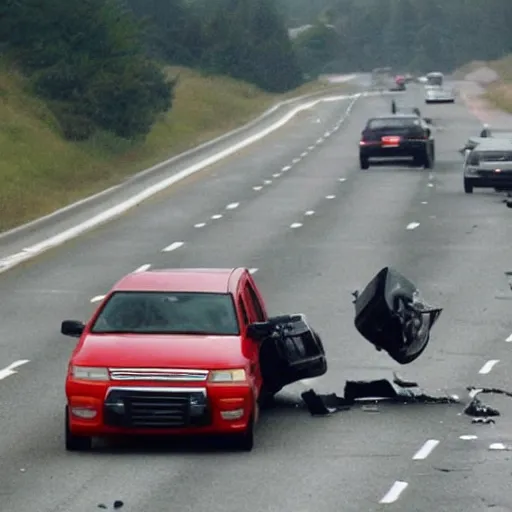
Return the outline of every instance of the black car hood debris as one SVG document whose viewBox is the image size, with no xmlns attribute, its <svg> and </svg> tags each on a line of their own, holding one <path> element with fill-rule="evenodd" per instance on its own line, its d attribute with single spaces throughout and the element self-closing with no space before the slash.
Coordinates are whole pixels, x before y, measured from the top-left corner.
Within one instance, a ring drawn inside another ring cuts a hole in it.
<svg viewBox="0 0 512 512">
<path fill-rule="evenodd" d="M 361 292 L 354 292 L 355 319 L 354 324 L 359 333 L 379 350 L 385 350 L 398 364 L 409 364 L 418 358 L 426 348 L 430 338 L 430 331 L 444 309 L 427 304 L 423 299 L 419 291 L 415 285 L 392 267 L 385 267 L 379 271 Z"/>
<path fill-rule="evenodd" d="M 382 379 L 370 381 L 346 381 L 343 398 L 335 394 L 318 394 L 312 389 L 300 394 L 311 415 L 316 416 L 325 416 L 336 412 L 349 410 L 358 400 L 371 399 L 388 399 L 388 401 L 405 404 L 410 403 L 433 404 L 452 404 L 459 403 L 458 398 L 451 396 L 435 396 L 424 393 L 415 382 L 404 381 L 395 374 L 392 382 L 386 379 Z M 375 407 L 364 409 L 370 412 L 378 411 Z"/>
</svg>

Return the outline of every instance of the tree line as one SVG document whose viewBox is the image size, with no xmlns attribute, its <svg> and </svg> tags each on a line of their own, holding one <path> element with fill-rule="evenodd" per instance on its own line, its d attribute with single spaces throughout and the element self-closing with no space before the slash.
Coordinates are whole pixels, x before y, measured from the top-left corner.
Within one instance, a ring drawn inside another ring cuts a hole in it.
<svg viewBox="0 0 512 512">
<path fill-rule="evenodd" d="M 512 0 L 406 0 L 277 0 L 280 11 L 286 18 L 289 25 L 312 23 L 314 27 L 302 33 L 293 43 L 302 68 L 311 74 L 359 70 L 368 71 L 376 67 L 390 66 L 394 68 L 424 73 L 433 69 L 448 72 L 472 60 L 493 60 L 512 52 Z"/>
<path fill-rule="evenodd" d="M 273 0 L 3 0 L 0 4 L 0 51 L 27 77 L 32 91 L 45 100 L 57 119 L 65 137 L 71 140 L 86 140 L 98 130 L 108 130 L 123 138 L 134 139 L 146 136 L 158 118 L 172 108 L 176 79 L 166 75 L 165 65 L 183 65 L 196 68 L 208 73 L 224 74 L 251 82 L 270 92 L 284 92 L 301 84 L 303 75 L 287 33 L 284 21 Z"/>
</svg>

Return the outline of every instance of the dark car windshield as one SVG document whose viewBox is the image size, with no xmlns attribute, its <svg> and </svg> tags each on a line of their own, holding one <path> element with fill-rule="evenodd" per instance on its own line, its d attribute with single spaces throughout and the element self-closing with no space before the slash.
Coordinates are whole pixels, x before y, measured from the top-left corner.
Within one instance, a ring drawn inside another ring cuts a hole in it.
<svg viewBox="0 0 512 512">
<path fill-rule="evenodd" d="M 420 126 L 420 121 L 416 118 L 404 118 L 395 117 L 391 118 L 383 118 L 373 119 L 368 122 L 367 128 L 371 130 L 377 130 L 389 128 L 409 128 L 413 126 Z"/>
<path fill-rule="evenodd" d="M 437 86 L 442 86 L 443 84 L 443 77 L 434 75 L 435 76 L 429 76 L 427 77 L 427 81 L 428 85 Z"/>
<path fill-rule="evenodd" d="M 115 292 L 106 303 L 97 318 L 91 330 L 92 333 L 172 334 L 236 335 L 239 335 L 239 327 L 233 300 L 230 294 L 215 293 L 181 292 Z"/>
</svg>

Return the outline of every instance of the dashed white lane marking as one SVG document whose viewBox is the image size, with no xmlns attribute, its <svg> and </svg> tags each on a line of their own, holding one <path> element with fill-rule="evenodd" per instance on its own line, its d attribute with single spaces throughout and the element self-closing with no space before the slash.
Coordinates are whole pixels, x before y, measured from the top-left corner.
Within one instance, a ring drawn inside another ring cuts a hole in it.
<svg viewBox="0 0 512 512">
<path fill-rule="evenodd" d="M 336 196 L 334 195 L 327 195 L 325 198 L 329 200 L 334 199 L 335 199 Z"/>
<path fill-rule="evenodd" d="M 481 389 L 474 389 L 469 392 L 469 398 L 473 399 L 473 398 L 484 390 Z"/>
<path fill-rule="evenodd" d="M 168 246 L 164 248 L 162 252 L 171 252 L 180 248 L 184 245 L 184 242 L 178 241 L 180 242 L 174 242 Z"/>
<path fill-rule="evenodd" d="M 235 203 L 231 203 L 226 206 L 226 209 L 229 210 L 233 210 L 237 208 L 241 204 L 237 202 Z"/>
<path fill-rule="evenodd" d="M 258 270 L 258 268 L 253 268 L 249 269 L 250 274 L 255 274 Z"/>
<path fill-rule="evenodd" d="M 89 301 L 92 303 L 98 302 L 104 299 L 105 297 L 105 295 L 98 295 L 94 297 Z"/>
<path fill-rule="evenodd" d="M 308 152 L 306 151 L 302 153 L 301 154 L 300 156 L 302 157 L 306 157 L 308 154 Z"/>
<path fill-rule="evenodd" d="M 440 442 L 439 440 L 432 439 L 428 440 L 424 443 L 424 444 L 416 453 L 412 458 L 414 460 L 423 460 L 427 458 L 437 446 Z"/>
<path fill-rule="evenodd" d="M 272 175 L 274 179 L 275 178 L 279 178 L 281 175 L 281 173 L 276 173 Z"/>
<path fill-rule="evenodd" d="M 324 140 L 323 138 L 319 138 L 316 142 L 316 144 L 321 144 Z"/>
<path fill-rule="evenodd" d="M 479 374 L 488 374 L 493 368 L 500 360 L 490 360 L 486 362 L 479 371 Z"/>
<path fill-rule="evenodd" d="M 420 223 L 416 222 L 411 222 L 413 223 L 409 223 L 406 227 L 407 230 L 413 230 L 419 227 L 420 225 Z"/>
<path fill-rule="evenodd" d="M 217 220 L 222 218 L 222 214 L 214 214 L 216 215 L 212 215 L 211 218 L 213 220 Z"/>
<path fill-rule="evenodd" d="M 264 180 L 264 185 L 268 185 L 272 184 L 272 180 Z"/>
<path fill-rule="evenodd" d="M 387 504 L 395 502 L 399 498 L 402 493 L 408 486 L 408 482 L 399 481 L 395 481 L 394 483 L 388 492 L 380 501 L 381 504 Z"/>
<path fill-rule="evenodd" d="M 501 443 L 492 443 L 489 447 L 490 450 L 508 450 L 507 446 L 505 444 Z"/>
<path fill-rule="evenodd" d="M 253 190 L 258 191 L 262 190 L 263 187 L 261 186 L 255 186 L 254 185 Z"/>
<path fill-rule="evenodd" d="M 433 186 L 434 188 L 434 184 L 430 183 L 428 183 L 428 187 L 432 188 Z"/>
<path fill-rule="evenodd" d="M 8 366 L 0 370 L 0 380 L 2 380 L 8 377 L 17 373 L 16 368 L 17 368 L 29 362 L 29 360 L 19 360 L 14 362 Z"/>
<path fill-rule="evenodd" d="M 302 227 L 302 223 L 292 223 L 290 226 L 290 228 L 295 229 Z"/>
<path fill-rule="evenodd" d="M 282 172 L 286 172 L 290 170 L 291 168 L 291 166 L 284 166 L 281 170 Z"/>
<path fill-rule="evenodd" d="M 196 228 L 201 228 L 207 225 L 205 224 L 207 223 L 201 222 L 203 223 L 198 223 L 193 226 Z"/>
<path fill-rule="evenodd" d="M 511 334 L 504 340 L 507 342 L 512 342 L 512 334 Z"/>
<path fill-rule="evenodd" d="M 308 151 L 312 151 L 314 148 L 314 146 L 312 145 L 308 147 Z"/>
<path fill-rule="evenodd" d="M 151 266 L 151 264 L 145 264 L 137 268 L 134 272 L 135 273 L 139 273 L 147 271 Z"/>
<path fill-rule="evenodd" d="M 292 160 L 292 163 L 295 164 L 299 162 L 300 162 L 301 158 L 296 158 Z"/>
<path fill-rule="evenodd" d="M 328 131 L 324 133 L 324 137 L 329 137 L 331 134 L 332 133 Z"/>
<path fill-rule="evenodd" d="M 309 210 L 305 212 L 305 216 L 310 216 L 314 215 L 315 212 L 313 210 Z"/>
<path fill-rule="evenodd" d="M 474 440 L 478 438 L 478 436 L 474 435 L 463 435 L 459 436 L 459 439 L 464 440 Z"/>
<path fill-rule="evenodd" d="M 422 201 L 421 203 L 422 205 L 426 205 L 429 203 L 426 201 Z"/>
<path fill-rule="evenodd" d="M 337 181 L 344 182 L 346 181 L 346 178 L 339 178 L 339 180 Z"/>
</svg>

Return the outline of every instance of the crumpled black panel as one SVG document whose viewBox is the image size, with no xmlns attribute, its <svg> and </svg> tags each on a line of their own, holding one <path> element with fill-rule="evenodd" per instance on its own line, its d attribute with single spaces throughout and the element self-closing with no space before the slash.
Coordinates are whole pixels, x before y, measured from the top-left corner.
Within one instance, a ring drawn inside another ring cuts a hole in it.
<svg viewBox="0 0 512 512">
<path fill-rule="evenodd" d="M 430 331 L 442 312 L 442 308 L 431 306 L 424 301 L 415 285 L 392 267 L 385 267 L 375 275 L 362 292 L 355 292 L 355 326 L 359 333 L 379 350 L 384 350 L 397 362 L 401 364 L 407 364 L 417 359 L 426 348 L 430 338 Z"/>
</svg>

